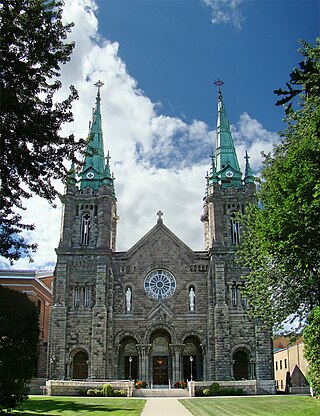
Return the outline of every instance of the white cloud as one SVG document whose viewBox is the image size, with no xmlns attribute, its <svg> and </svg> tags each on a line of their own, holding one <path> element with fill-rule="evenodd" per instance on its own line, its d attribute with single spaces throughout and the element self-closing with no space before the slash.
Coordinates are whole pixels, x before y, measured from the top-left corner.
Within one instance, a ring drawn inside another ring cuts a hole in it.
<svg viewBox="0 0 320 416">
<path fill-rule="evenodd" d="M 101 91 L 103 128 L 105 151 L 110 150 L 111 158 L 111 168 L 115 171 L 119 221 L 117 250 L 127 250 L 141 238 L 157 221 L 156 213 L 160 208 L 164 213 L 164 223 L 188 245 L 195 250 L 202 250 L 204 246 L 202 224 L 199 219 L 201 215 L 205 183 L 204 175 L 209 168 L 211 151 L 215 141 L 215 131 L 208 131 L 208 127 L 202 120 L 195 120 L 190 124 L 179 118 L 173 118 L 161 113 L 161 106 L 155 103 L 140 90 L 137 82 L 129 73 L 125 64 L 118 56 L 119 44 L 102 38 L 98 32 L 98 24 L 95 14 L 96 7 L 93 0 L 67 0 L 65 14 L 66 20 L 75 22 L 72 38 L 77 44 L 71 61 L 62 70 L 63 96 L 72 82 L 79 91 L 80 100 L 75 103 L 73 110 L 75 122 L 63 129 L 65 134 L 73 133 L 78 137 L 85 137 L 88 132 L 88 124 L 95 101 L 96 89 L 93 84 L 100 78 L 105 84 Z M 32 240 L 39 243 L 39 250 L 34 256 L 35 262 L 30 264 L 25 258 L 15 263 L 14 268 L 53 268 L 56 260 L 54 249 L 58 244 L 60 229 L 61 205 L 55 210 L 38 197 L 27 201 L 27 210 L 24 215 L 26 222 L 34 222 L 37 228 L 31 235 Z M 239 160 L 243 167 L 243 156 L 246 149 L 250 152 L 253 168 L 258 170 L 261 162 L 260 151 L 270 149 L 275 137 L 274 133 L 267 132 L 259 123 L 247 114 L 243 114 L 238 122 L 233 128 L 234 137 L 239 149 Z M 7 267 L 7 262 L 0 262 L 0 267 Z"/>
<path fill-rule="evenodd" d="M 244 0 L 202 0 L 205 5 L 211 8 L 212 12 L 212 17 L 211 21 L 214 25 L 223 23 L 224 24 L 230 24 L 238 29 L 241 29 L 241 24 L 244 19 L 240 9 L 240 5 Z"/>
</svg>

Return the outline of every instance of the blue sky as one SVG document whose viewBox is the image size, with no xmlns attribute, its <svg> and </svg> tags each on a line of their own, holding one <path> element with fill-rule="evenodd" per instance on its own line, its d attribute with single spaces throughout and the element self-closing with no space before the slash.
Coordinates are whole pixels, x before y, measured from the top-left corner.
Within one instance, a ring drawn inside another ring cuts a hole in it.
<svg viewBox="0 0 320 416">
<path fill-rule="evenodd" d="M 237 1 L 233 15 L 227 23 L 212 23 L 213 9 L 202 1 L 194 0 L 190 1 L 148 0 L 141 1 L 123 0 L 99 0 L 98 5 L 98 17 L 101 31 L 109 40 L 120 42 L 119 55 L 125 62 L 131 75 L 138 81 L 138 86 L 155 102 L 162 102 L 162 111 L 171 116 L 186 117 L 187 122 L 193 119 L 201 119 L 211 126 L 215 125 L 215 102 L 216 92 L 212 82 L 219 77 L 226 82 L 223 90 L 229 116 L 231 120 L 237 120 L 242 112 L 246 111 L 270 130 L 278 130 L 283 129 L 282 119 L 284 111 L 274 105 L 276 98 L 272 91 L 284 85 L 288 78 L 289 74 L 300 58 L 297 51 L 299 38 L 312 42 L 319 33 L 319 1 Z M 214 2 L 224 15 L 231 15 L 231 9 L 224 6 L 225 1 Z"/>
<path fill-rule="evenodd" d="M 101 105 L 105 152 L 110 151 L 111 169 L 114 173 L 120 220 L 118 224 L 117 250 L 127 250 L 157 223 L 157 210 L 162 209 L 164 223 L 193 250 L 202 250 L 204 246 L 203 226 L 200 221 L 205 187 L 205 175 L 210 166 L 210 154 L 215 145 L 217 109 L 217 91 L 213 83 L 217 78 L 224 79 L 223 95 L 241 168 L 244 169 L 244 154 L 247 149 L 254 174 L 258 175 L 261 168 L 261 151 L 270 152 L 279 138 L 277 131 L 282 130 L 283 109 L 275 107 L 274 89 L 284 87 L 290 72 L 302 58 L 297 51 L 299 38 L 313 43 L 319 32 L 319 3 L 315 1 L 279 1 L 203 0 L 185 1 L 65 0 L 64 21 L 76 23 L 68 40 L 76 41 L 71 61 L 61 69 L 62 89 L 56 99 L 65 99 L 71 83 L 77 88 L 80 98 L 73 106 L 74 122 L 64 127 L 62 134 L 73 134 L 77 137 L 86 137 L 96 94 L 94 83 L 100 80 L 105 84 L 101 90 Z M 38 242 L 39 248 L 31 265 L 25 257 L 13 265 L 18 269 L 53 269 L 56 260 L 55 249 L 59 242 L 61 203 L 57 200 L 57 210 L 37 196 L 26 202 L 27 210 L 21 213 L 26 223 L 35 223 L 36 230 L 25 234 L 27 240 Z M 0 268 L 10 267 L 8 262 L 0 258 Z M 56 183 L 58 191 L 64 192 L 62 184 Z"/>
</svg>

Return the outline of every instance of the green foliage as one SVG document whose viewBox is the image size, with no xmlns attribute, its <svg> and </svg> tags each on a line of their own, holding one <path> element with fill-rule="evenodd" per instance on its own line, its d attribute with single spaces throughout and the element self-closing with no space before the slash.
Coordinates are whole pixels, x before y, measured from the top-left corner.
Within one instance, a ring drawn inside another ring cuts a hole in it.
<svg viewBox="0 0 320 416">
<path fill-rule="evenodd" d="M 217 383 L 212 383 L 209 389 L 203 389 L 202 393 L 203 393 L 204 396 L 234 396 L 243 395 L 244 393 L 242 388 L 228 387 L 222 387 Z"/>
<path fill-rule="evenodd" d="M 210 394 L 210 395 L 214 396 L 219 394 L 220 389 L 220 385 L 217 383 L 212 383 L 209 388 Z"/>
<path fill-rule="evenodd" d="M 71 110 L 72 102 L 79 97 L 73 86 L 70 87 L 71 93 L 64 101 L 58 102 L 55 95 L 62 86 L 58 78 L 60 74 L 60 66 L 69 61 L 75 44 L 65 42 L 73 24 L 62 25 L 62 12 L 63 2 L 54 0 L 16 0 L 2 2 L 0 10 L 1 33 L 0 38 L 1 67 L 0 72 L 1 104 L 1 149 L 0 168 L 1 172 L 0 221 L 1 225 L 0 246 L 0 254 L 12 262 L 20 258 L 23 252 L 30 257 L 30 252 L 36 251 L 37 245 L 26 242 L 21 236 L 22 230 L 33 230 L 33 225 L 23 223 L 17 209 L 23 209 L 22 198 L 30 198 L 34 193 L 46 199 L 52 204 L 58 193 L 51 182 L 55 179 L 65 179 L 67 171 L 64 162 L 70 160 L 77 162 L 75 152 L 83 150 L 84 141 L 77 142 L 73 136 L 61 136 L 62 124 L 74 121 Z"/>
<path fill-rule="evenodd" d="M 104 384 L 102 390 L 102 395 L 108 397 L 114 396 L 113 395 L 114 391 L 113 387 L 109 384 Z"/>
<path fill-rule="evenodd" d="M 308 317 L 307 321 L 307 325 L 303 332 L 304 344 L 304 355 L 309 364 L 309 368 L 307 377 L 310 385 L 313 389 L 315 397 L 320 397 L 320 307 L 315 307 Z"/>
<path fill-rule="evenodd" d="M 302 323 L 314 306 L 320 304 L 320 281 L 319 277 L 320 255 L 320 224 L 319 220 L 320 208 L 320 97 L 318 93 L 320 84 L 320 43 L 318 38 L 314 48 L 304 43 L 305 64 L 294 70 L 291 76 L 290 86 L 298 84 L 301 86 L 300 92 L 299 109 L 294 112 L 291 107 L 286 118 L 287 126 L 279 144 L 275 145 L 273 155 L 264 155 L 263 168 L 261 174 L 258 197 L 263 207 L 250 206 L 242 218 L 244 231 L 244 242 L 238 252 L 239 263 L 248 268 L 248 274 L 245 278 L 244 294 L 250 303 L 251 307 L 249 313 L 270 325 L 280 324 L 290 315 L 293 321 L 297 317 Z M 296 94 L 289 89 L 286 94 L 281 89 L 276 92 L 286 95 L 286 103 L 293 99 Z"/>
<path fill-rule="evenodd" d="M 115 389 L 113 393 L 113 396 L 116 397 L 126 397 L 127 395 L 126 391 L 122 389 Z"/>
<path fill-rule="evenodd" d="M 27 397 L 28 390 L 26 384 L 34 375 L 37 358 L 37 348 L 39 332 L 38 319 L 38 311 L 36 305 L 28 299 L 27 295 L 0 286 L 0 393 L 0 412 L 6 410 L 10 411 L 24 401 Z"/>
</svg>

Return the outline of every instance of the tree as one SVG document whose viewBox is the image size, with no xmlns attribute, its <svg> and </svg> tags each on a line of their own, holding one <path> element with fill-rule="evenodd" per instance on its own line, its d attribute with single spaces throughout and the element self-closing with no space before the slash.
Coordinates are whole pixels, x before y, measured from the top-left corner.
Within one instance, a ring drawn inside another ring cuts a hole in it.
<svg viewBox="0 0 320 416">
<path fill-rule="evenodd" d="M 28 390 L 25 383 L 33 377 L 36 367 L 38 338 L 39 334 L 38 311 L 36 306 L 25 294 L 5 288 L 0 285 L 0 412 L 9 411 L 14 408 L 27 398 L 27 394 Z"/>
<path fill-rule="evenodd" d="M 310 314 L 307 320 L 307 325 L 303 332 L 304 346 L 304 355 L 309 364 L 308 375 L 308 381 L 313 389 L 315 397 L 320 397 L 320 347 L 319 349 L 320 341 L 320 307 L 316 307 Z"/>
<path fill-rule="evenodd" d="M 320 305 L 320 278 L 319 274 L 320 258 L 320 120 L 320 38 L 317 38 L 315 47 L 303 42 L 301 51 L 305 58 L 291 74 L 286 91 L 278 90 L 274 93 L 286 97 L 279 100 L 277 104 L 285 104 L 287 126 L 279 144 L 274 146 L 273 155 L 264 155 L 263 166 L 261 173 L 258 196 L 263 208 L 251 206 L 243 217 L 244 242 L 239 249 L 238 257 L 241 264 L 248 267 L 250 271 L 245 278 L 244 293 L 251 305 L 250 312 L 252 316 L 262 318 L 268 325 L 279 325 L 290 316 L 291 321 L 298 319 L 303 326 L 307 316 L 316 305 Z M 294 97 L 298 98 L 298 108 L 294 111 L 293 104 Z"/>
<path fill-rule="evenodd" d="M 61 65 L 69 61 L 75 44 L 65 42 L 73 24 L 62 25 L 62 12 L 63 2 L 54 0 L 17 0 L 3 2 L 0 9 L 1 37 L 0 47 L 2 62 L 0 70 L 1 102 L 1 146 L 0 169 L 1 173 L 0 220 L 0 254 L 11 261 L 20 259 L 23 252 L 31 258 L 30 252 L 35 251 L 37 246 L 26 241 L 21 235 L 22 230 L 31 230 L 35 227 L 30 224 L 24 224 L 18 209 L 23 209 L 23 198 L 30 198 L 34 193 L 48 200 L 53 206 L 57 192 L 51 180 L 55 179 L 65 179 L 67 172 L 65 162 L 69 160 L 77 162 L 76 154 L 84 149 L 84 140 L 76 141 L 73 135 L 61 136 L 61 128 L 64 123 L 74 121 L 71 110 L 72 102 L 79 97 L 75 88 L 71 85 L 69 97 L 61 102 L 56 102 L 54 94 L 63 86 L 58 79 Z"/>
</svg>

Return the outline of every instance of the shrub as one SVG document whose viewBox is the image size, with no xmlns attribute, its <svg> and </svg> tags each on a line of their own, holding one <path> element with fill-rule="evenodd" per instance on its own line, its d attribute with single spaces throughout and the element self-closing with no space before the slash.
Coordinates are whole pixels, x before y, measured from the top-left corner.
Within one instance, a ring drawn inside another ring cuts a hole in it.
<svg viewBox="0 0 320 416">
<path fill-rule="evenodd" d="M 90 396 L 95 396 L 95 390 L 93 389 L 88 389 L 87 391 L 87 395 Z"/>
<path fill-rule="evenodd" d="M 209 396 L 210 394 L 210 389 L 205 388 L 205 389 L 202 390 L 203 395 L 205 396 Z"/>
<path fill-rule="evenodd" d="M 212 383 L 209 389 L 210 393 L 210 395 L 214 396 L 219 395 L 220 389 L 220 387 L 218 383 Z"/>
<path fill-rule="evenodd" d="M 114 391 L 113 387 L 109 384 L 104 384 L 102 390 L 102 396 L 110 397 L 114 395 Z"/>
<path fill-rule="evenodd" d="M 126 391 L 122 389 L 120 390 L 116 390 L 118 389 L 114 390 L 113 395 L 113 396 L 118 397 L 125 397 L 127 396 Z"/>
</svg>

